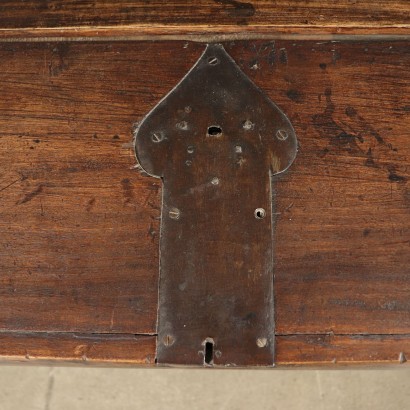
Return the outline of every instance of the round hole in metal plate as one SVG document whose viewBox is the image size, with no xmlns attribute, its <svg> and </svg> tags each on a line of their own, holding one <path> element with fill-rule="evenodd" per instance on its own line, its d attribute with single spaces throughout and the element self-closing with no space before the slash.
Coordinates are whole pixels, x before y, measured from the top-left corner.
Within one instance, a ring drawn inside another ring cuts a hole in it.
<svg viewBox="0 0 410 410">
<path fill-rule="evenodd" d="M 216 125 L 211 125 L 213 126 L 209 126 L 207 131 L 207 135 L 213 137 L 218 137 L 222 135 L 222 129 L 220 126 Z"/>
<path fill-rule="evenodd" d="M 266 214 L 266 213 L 265 209 L 261 208 L 256 208 L 254 214 L 256 219 L 261 219 L 265 218 Z"/>
</svg>

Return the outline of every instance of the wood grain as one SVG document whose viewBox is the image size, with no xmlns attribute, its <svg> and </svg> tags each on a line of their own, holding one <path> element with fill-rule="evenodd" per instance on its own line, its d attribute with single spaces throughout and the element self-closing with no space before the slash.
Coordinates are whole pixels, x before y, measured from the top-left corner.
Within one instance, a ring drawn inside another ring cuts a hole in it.
<svg viewBox="0 0 410 410">
<path fill-rule="evenodd" d="M 2 329 L 90 332 L 155 333 L 157 306 L 159 206 L 160 197 L 159 182 L 142 178 L 132 168 L 135 164 L 133 153 L 128 144 L 131 140 L 133 122 L 143 113 L 133 111 L 140 98 L 144 98 L 152 92 L 126 76 L 130 67 L 121 63 L 121 55 L 109 45 L 98 45 L 94 52 L 86 44 L 72 50 L 69 45 L 52 45 L 43 46 L 13 45 L 3 47 L 0 53 L 2 59 L 0 116 L 1 120 L 1 220 L 0 225 L 1 273 L 0 325 Z M 101 58 L 111 62 L 108 66 L 101 67 Z M 116 72 L 119 77 L 114 80 L 111 76 Z"/>
<path fill-rule="evenodd" d="M 410 157 L 409 132 L 409 73 L 407 69 L 410 48 L 408 43 L 346 43 L 336 44 L 317 42 L 287 42 L 254 46 L 247 43 L 237 43 L 230 51 L 246 71 L 289 116 L 296 130 L 300 147 L 295 163 L 283 177 L 274 180 L 276 204 L 276 269 L 275 273 L 276 333 L 283 334 L 333 332 L 337 334 L 373 333 L 378 334 L 409 333 L 410 259 L 409 161 Z"/>
<path fill-rule="evenodd" d="M 410 354 L 410 335 L 363 335 L 337 336 L 329 334 L 322 335 L 308 335 L 278 336 L 276 340 L 276 365 L 280 367 L 285 366 L 305 365 L 314 366 L 328 366 L 328 367 L 353 365 L 357 366 L 370 365 L 374 366 L 379 365 L 396 364 L 409 366 L 407 359 Z"/>
<path fill-rule="evenodd" d="M 275 273 L 276 331 L 281 334 L 333 332 L 337 334 L 370 333 L 382 334 L 409 333 L 410 319 L 410 210 L 408 181 L 410 168 L 409 119 L 409 73 L 406 66 L 409 62 L 409 43 L 385 44 L 323 44 L 289 43 L 276 46 L 278 56 L 271 70 L 263 55 L 258 60 L 244 59 L 244 67 L 259 65 L 260 69 L 247 71 L 290 117 L 300 141 L 300 149 L 295 163 L 286 175 L 275 182 L 277 222 L 276 229 L 276 269 Z M 243 58 L 238 44 L 238 55 L 231 51 L 237 59 Z"/>
<path fill-rule="evenodd" d="M 204 49 L 202 44 L 179 42 L 145 42 L 85 43 L 4 43 L 0 45 L 0 327 L 3 331 L 155 334 L 157 308 L 159 225 L 161 191 L 159 182 L 137 172 L 131 147 L 133 126 L 185 75 Z M 276 226 L 274 239 L 276 260 L 275 275 L 276 333 L 286 338 L 298 334 L 334 334 L 350 338 L 358 334 L 373 334 L 390 336 L 410 334 L 410 202 L 409 179 L 410 51 L 408 42 L 346 42 L 279 41 L 273 42 L 226 42 L 225 47 L 245 71 L 290 118 L 301 146 L 295 162 L 285 176 L 274 179 Z M 300 361 L 295 355 L 277 361 L 310 362 L 308 350 Z M 300 342 L 301 353 L 307 344 Z"/>
<path fill-rule="evenodd" d="M 89 36 L 99 37 L 103 36 L 118 37 L 141 35 L 201 35 L 205 33 L 234 34 L 246 33 L 273 34 L 285 33 L 290 34 L 392 34 L 410 35 L 410 6 L 407 0 L 386 0 L 380 3 L 369 0 L 352 1 L 348 0 L 332 1 L 311 0 L 302 2 L 297 0 L 281 0 L 273 2 L 268 0 L 256 0 L 249 2 L 226 0 L 174 1 L 157 0 L 148 2 L 141 0 L 131 2 L 127 0 L 114 1 L 66 0 L 37 0 L 25 1 L 10 0 L 0 2 L 0 37 L 59 36 L 84 37 Z"/>
<path fill-rule="evenodd" d="M 69 333 L 15 333 L 0 333 L 0 361 L 5 362 L 18 362 L 26 364 L 55 364 L 57 359 L 59 364 L 108 365 L 112 366 L 137 365 L 155 365 L 155 348 L 156 340 L 155 336 L 111 335 L 100 335 Z"/>
</svg>

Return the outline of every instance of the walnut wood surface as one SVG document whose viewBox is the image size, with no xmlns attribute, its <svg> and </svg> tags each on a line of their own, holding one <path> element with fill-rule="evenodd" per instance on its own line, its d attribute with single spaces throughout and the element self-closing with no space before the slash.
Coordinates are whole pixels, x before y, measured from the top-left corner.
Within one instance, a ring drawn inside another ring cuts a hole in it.
<svg viewBox="0 0 410 410">
<path fill-rule="evenodd" d="M 36 364 L 40 362 L 46 362 L 51 364 L 57 359 L 60 364 L 68 364 L 117 365 L 153 365 L 155 361 L 155 350 L 156 340 L 155 336 L 111 335 L 98 335 L 74 333 L 7 333 L 0 333 L 0 355 L 1 361 L 6 361 Z"/>
<path fill-rule="evenodd" d="M 27 364 L 69 364 L 86 365 L 155 366 L 155 350 L 156 340 L 155 336 L 111 335 L 99 335 L 68 333 L 0 333 L 0 362 L 15 362 Z M 275 362 L 277 367 L 295 366 L 299 365 L 320 366 L 369 365 L 390 364 L 409 365 L 407 358 L 410 354 L 410 335 L 360 335 L 344 336 L 322 335 L 295 335 L 293 336 L 277 336 Z"/>
<path fill-rule="evenodd" d="M 409 365 L 407 359 L 410 354 L 410 335 L 353 335 L 335 336 L 331 334 L 323 335 L 309 335 L 277 336 L 276 341 L 276 366 L 300 365 L 321 366 L 370 365 L 391 364 Z"/>
<path fill-rule="evenodd" d="M 0 3 L 0 37 L 51 36 L 91 36 L 98 37 L 105 36 L 118 37 L 146 34 L 165 35 L 217 33 L 225 34 L 234 33 L 267 33 L 310 34 L 314 33 L 329 34 L 410 34 L 410 6 L 408 0 L 387 0 L 380 2 L 369 0 L 340 0 L 336 2 L 329 0 L 311 0 L 307 1 L 291 0 L 272 1 L 268 0 L 241 1 L 227 0 L 175 1 L 159 0 L 155 1 L 101 0 L 96 1 L 84 0 L 33 0 L 29 1 L 7 0 Z"/>
<path fill-rule="evenodd" d="M 120 42 L 112 43 L 4 43 L 0 45 L 0 329 L 11 333 L 6 345 L 12 347 L 27 332 L 53 332 L 156 334 L 158 263 L 158 238 L 161 197 L 160 181 L 141 175 L 135 167 L 132 143 L 132 128 L 185 74 L 202 52 L 204 45 L 184 42 Z M 364 344 L 355 335 L 374 334 L 387 336 L 377 346 L 387 347 L 386 361 L 397 361 L 396 339 L 406 346 L 410 329 L 410 192 L 408 187 L 410 155 L 409 130 L 410 101 L 409 42 L 365 42 L 347 43 L 292 41 L 238 42 L 225 44 L 227 50 L 251 78 L 287 114 L 296 130 L 300 147 L 296 161 L 285 175 L 274 180 L 275 202 L 275 305 L 278 363 L 310 363 L 319 360 L 320 342 L 314 350 L 305 335 L 330 333 L 354 351 Z M 323 350 L 329 359 L 338 348 L 338 342 Z M 60 350 L 51 350 L 56 358 L 65 356 Z M 351 360 L 362 361 L 360 353 Z"/>
</svg>

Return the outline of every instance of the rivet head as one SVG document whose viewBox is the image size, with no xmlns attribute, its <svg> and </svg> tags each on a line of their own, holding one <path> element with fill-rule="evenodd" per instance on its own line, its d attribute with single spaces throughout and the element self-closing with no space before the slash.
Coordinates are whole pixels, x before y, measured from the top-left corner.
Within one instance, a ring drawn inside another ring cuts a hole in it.
<svg viewBox="0 0 410 410">
<path fill-rule="evenodd" d="M 260 348 L 262 348 L 266 346 L 267 344 L 267 338 L 258 338 L 256 341 L 257 346 Z"/>
<path fill-rule="evenodd" d="M 163 133 L 160 132 L 156 132 L 151 135 L 151 139 L 154 143 L 158 143 L 164 140 L 164 136 Z"/>
<path fill-rule="evenodd" d="M 174 220 L 178 220 L 180 217 L 181 213 L 179 209 L 177 208 L 171 208 L 169 211 L 169 217 Z"/>
<path fill-rule="evenodd" d="M 287 131 L 280 129 L 276 132 L 276 135 L 277 139 L 282 140 L 280 141 L 285 141 L 288 137 L 289 136 Z"/>
</svg>

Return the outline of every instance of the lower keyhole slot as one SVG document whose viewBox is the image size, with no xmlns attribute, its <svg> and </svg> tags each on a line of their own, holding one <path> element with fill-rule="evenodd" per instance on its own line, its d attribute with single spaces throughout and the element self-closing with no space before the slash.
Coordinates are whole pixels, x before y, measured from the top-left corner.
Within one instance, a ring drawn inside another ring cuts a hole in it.
<svg viewBox="0 0 410 410">
<path fill-rule="evenodd" d="M 214 352 L 214 343 L 211 341 L 207 341 L 205 342 L 204 351 L 204 363 L 207 365 L 211 365 L 213 364 Z"/>
</svg>

